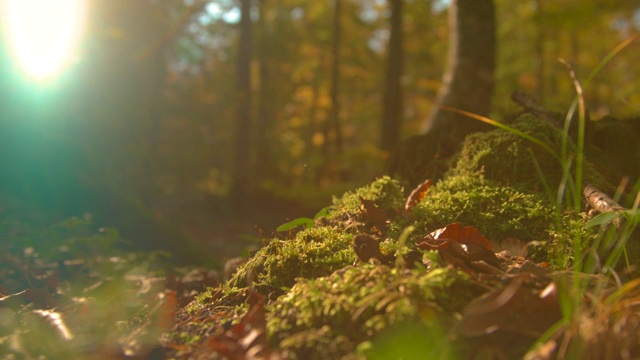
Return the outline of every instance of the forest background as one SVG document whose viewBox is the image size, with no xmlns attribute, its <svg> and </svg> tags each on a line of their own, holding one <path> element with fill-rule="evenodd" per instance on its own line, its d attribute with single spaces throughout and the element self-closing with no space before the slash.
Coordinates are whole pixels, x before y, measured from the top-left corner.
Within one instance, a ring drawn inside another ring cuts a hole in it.
<svg viewBox="0 0 640 360">
<path fill-rule="evenodd" d="M 449 38 L 446 1 L 406 0 L 260 1 L 142 0 L 92 1 L 74 65 L 59 78 L 39 84 L 24 76 L 14 63 L 5 41 L 0 46 L 0 172 L 0 195 L 4 203 L 2 217 L 16 216 L 15 208 L 25 208 L 22 216 L 33 222 L 49 222 L 90 213 L 97 226 L 114 226 L 126 237 L 149 248 L 179 249 L 191 260 L 194 254 L 236 255 L 244 247 L 259 243 L 259 230 L 269 233 L 292 217 L 309 216 L 331 202 L 331 196 L 363 184 L 384 173 L 386 162 L 399 142 L 420 133 L 433 109 L 446 67 Z M 640 30 L 640 3 L 626 0 L 534 0 L 518 2 L 495 0 L 497 53 L 492 118 L 502 119 L 518 110 L 509 98 L 516 89 L 534 94 L 550 109 L 566 111 L 575 95 L 572 81 L 558 57 L 571 63 L 579 78 L 585 78 L 615 46 Z M 622 118 L 638 114 L 640 103 L 639 81 L 640 44 L 637 39 L 602 69 L 586 90 L 585 100 L 592 119 L 610 115 Z M 389 90 L 388 62 L 400 62 L 399 89 Z M 394 3 L 401 11 L 396 23 L 403 36 L 390 36 Z M 384 116 L 387 102 L 394 101 L 398 110 Z"/>
</svg>

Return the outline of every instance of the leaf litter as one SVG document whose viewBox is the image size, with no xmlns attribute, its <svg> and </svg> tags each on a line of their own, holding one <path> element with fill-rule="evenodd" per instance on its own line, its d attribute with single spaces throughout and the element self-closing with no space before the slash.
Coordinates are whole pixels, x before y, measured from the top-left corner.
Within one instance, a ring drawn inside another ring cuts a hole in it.
<svg viewBox="0 0 640 360">
<path fill-rule="evenodd" d="M 298 279 L 291 288 L 283 288 L 280 298 L 272 292 L 253 289 L 252 284 L 260 279 L 259 269 L 247 270 L 252 261 L 241 263 L 248 288 L 229 286 L 215 271 L 200 269 L 184 272 L 167 271 L 163 277 L 147 272 L 123 276 L 124 282 L 114 281 L 111 276 L 89 276 L 80 292 L 73 293 L 64 274 L 65 266 L 44 264 L 28 269 L 30 281 L 22 279 L 24 267 L 13 266 L 2 270 L 2 283 L 29 285 L 27 289 L 12 292 L 0 286 L 0 309 L 6 317 L 0 324 L 0 346 L 14 354 L 61 356 L 70 354 L 114 358 L 180 358 L 281 359 L 305 355 L 304 345 L 331 335 L 337 342 L 333 345 L 353 352 L 358 341 L 362 350 L 356 353 L 355 358 L 365 354 L 382 328 L 401 324 L 407 319 L 397 314 L 419 312 L 419 318 L 435 320 L 450 306 L 454 314 L 444 323 L 450 330 L 442 339 L 465 350 L 468 355 L 489 353 L 506 358 L 525 355 L 530 358 L 549 359 L 559 354 L 567 354 L 572 343 L 571 332 L 557 330 L 540 346 L 531 348 L 535 341 L 563 319 L 559 287 L 566 280 L 561 273 L 554 273 L 548 263 L 527 258 L 529 245 L 513 237 L 497 242 L 486 238 L 477 228 L 454 222 L 430 232 L 412 231 L 413 243 L 402 244 L 406 249 L 398 248 L 389 236 L 394 222 L 409 221 L 424 200 L 432 182 L 428 179 L 413 190 L 402 207 L 382 209 L 380 200 L 358 195 L 359 207 L 351 217 L 358 220 L 345 230 L 356 232 L 351 245 L 358 262 L 345 259 L 344 266 L 328 276 L 318 277 L 316 287 L 329 278 L 333 285 L 317 294 L 327 301 L 340 280 L 361 272 L 342 286 L 361 287 L 362 296 L 350 310 L 323 305 L 322 316 L 335 316 L 344 310 L 347 320 L 368 328 L 363 338 L 352 338 L 360 329 L 346 336 L 324 324 L 313 333 L 310 328 L 278 342 L 272 324 L 294 314 L 289 311 L 279 320 L 273 317 L 275 309 L 285 306 L 296 288 L 314 280 Z M 592 326 L 590 331 L 581 330 L 597 340 L 622 346 L 631 354 L 639 353 L 636 329 L 640 328 L 639 285 L 612 293 L 605 299 L 592 299 L 591 303 L 615 302 L 615 306 L 583 307 L 588 317 L 577 326 Z M 439 274 L 439 269 L 463 273 L 475 290 L 467 285 L 461 288 L 465 295 L 453 291 L 451 300 L 445 300 L 423 287 L 413 288 L 414 278 Z M 34 346 L 28 335 L 41 332 L 55 334 L 47 346 Z M 603 329 L 614 328 L 628 335 L 628 340 L 618 339 Z M 590 356 L 611 356 L 613 350 L 594 350 Z M 75 270 L 90 269 L 87 264 L 75 262 Z M 390 277 L 390 282 L 377 289 L 381 277 Z M 113 331 L 101 330 L 107 323 L 115 326 Z M 410 298 L 422 292 L 416 304 Z M 23 329 L 19 332 L 7 333 L 10 328 Z M 9 263 L 18 264 L 23 260 L 14 258 Z M 328 220 L 327 226 L 341 226 Z"/>
</svg>

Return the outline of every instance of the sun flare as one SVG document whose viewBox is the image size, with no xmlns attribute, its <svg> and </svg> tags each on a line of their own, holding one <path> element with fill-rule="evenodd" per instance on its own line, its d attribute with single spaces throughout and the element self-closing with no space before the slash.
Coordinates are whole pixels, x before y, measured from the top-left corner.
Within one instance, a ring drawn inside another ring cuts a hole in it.
<svg viewBox="0 0 640 360">
<path fill-rule="evenodd" d="M 4 21 L 14 57 L 27 74 L 38 79 L 50 78 L 56 75 L 68 64 L 73 57 L 73 50 L 81 32 L 81 26 L 84 14 L 84 0 L 4 0 Z"/>
</svg>

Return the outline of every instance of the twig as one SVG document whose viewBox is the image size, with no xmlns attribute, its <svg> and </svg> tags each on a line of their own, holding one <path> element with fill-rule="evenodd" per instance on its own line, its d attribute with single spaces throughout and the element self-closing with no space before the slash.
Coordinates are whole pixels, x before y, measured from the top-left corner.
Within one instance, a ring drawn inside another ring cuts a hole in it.
<svg viewBox="0 0 640 360">
<path fill-rule="evenodd" d="M 523 107 L 526 111 L 541 119 L 549 122 L 558 128 L 562 128 L 562 124 L 558 115 L 558 114 L 544 108 L 540 103 L 533 95 L 520 91 L 514 91 L 511 96 L 512 100 Z"/>
<path fill-rule="evenodd" d="M 588 184 L 584 186 L 583 194 L 589 205 L 592 209 L 600 213 L 615 211 L 625 210 L 624 208 L 595 186 L 591 184 Z"/>
</svg>

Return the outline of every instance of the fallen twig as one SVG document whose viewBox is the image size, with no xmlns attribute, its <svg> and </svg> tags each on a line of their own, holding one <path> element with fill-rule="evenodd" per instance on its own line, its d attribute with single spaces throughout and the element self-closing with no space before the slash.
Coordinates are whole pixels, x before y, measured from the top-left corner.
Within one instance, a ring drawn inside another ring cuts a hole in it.
<svg viewBox="0 0 640 360">
<path fill-rule="evenodd" d="M 624 208 L 595 186 L 591 184 L 584 185 L 583 194 L 589 206 L 594 210 L 600 213 L 615 211 L 625 210 Z"/>
</svg>

